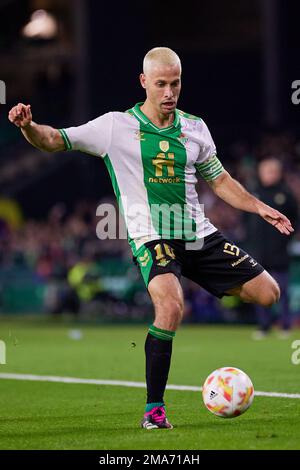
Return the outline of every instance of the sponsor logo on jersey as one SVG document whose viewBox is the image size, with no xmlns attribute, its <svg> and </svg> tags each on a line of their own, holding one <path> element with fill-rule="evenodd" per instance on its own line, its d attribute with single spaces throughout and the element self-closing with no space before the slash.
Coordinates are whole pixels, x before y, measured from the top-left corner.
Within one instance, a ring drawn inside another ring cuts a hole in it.
<svg viewBox="0 0 300 470">
<path fill-rule="evenodd" d="M 231 264 L 232 267 L 236 267 L 237 266 L 243 262 L 250 257 L 248 256 L 250 255 L 246 255 L 244 256 L 237 261 L 232 263 Z"/>
<path fill-rule="evenodd" d="M 148 181 L 151 183 L 159 183 L 163 184 L 174 183 L 180 183 L 181 179 L 175 175 L 175 155 L 173 152 L 169 152 L 170 148 L 170 143 L 167 141 L 160 141 L 159 144 L 160 151 L 152 161 L 155 171 L 155 177 L 150 177 Z"/>
<path fill-rule="evenodd" d="M 251 267 L 256 267 L 258 264 L 252 257 L 249 261 L 249 263 L 253 266 Z"/>
<path fill-rule="evenodd" d="M 173 178 L 155 178 L 151 177 L 148 179 L 149 183 L 155 183 L 166 184 L 170 184 L 181 183 L 181 178 L 177 177 Z"/>
<path fill-rule="evenodd" d="M 140 131 L 135 131 L 135 140 L 144 141 L 146 141 L 146 138 L 144 136 L 145 133 Z"/>
</svg>

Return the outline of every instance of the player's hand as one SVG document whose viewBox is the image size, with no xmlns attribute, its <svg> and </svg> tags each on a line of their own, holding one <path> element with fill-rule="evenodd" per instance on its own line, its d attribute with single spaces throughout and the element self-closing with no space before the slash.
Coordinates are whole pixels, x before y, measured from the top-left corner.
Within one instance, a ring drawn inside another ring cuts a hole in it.
<svg viewBox="0 0 300 470">
<path fill-rule="evenodd" d="M 21 103 L 19 103 L 19 104 L 11 109 L 8 116 L 8 119 L 19 128 L 24 128 L 28 126 L 32 121 L 31 105 L 27 105 L 27 106 Z"/>
<path fill-rule="evenodd" d="M 266 205 L 262 206 L 258 210 L 259 215 L 265 220 L 272 225 L 281 233 L 287 235 L 289 235 L 294 232 L 294 229 L 289 219 L 284 215 L 278 211 Z"/>
</svg>

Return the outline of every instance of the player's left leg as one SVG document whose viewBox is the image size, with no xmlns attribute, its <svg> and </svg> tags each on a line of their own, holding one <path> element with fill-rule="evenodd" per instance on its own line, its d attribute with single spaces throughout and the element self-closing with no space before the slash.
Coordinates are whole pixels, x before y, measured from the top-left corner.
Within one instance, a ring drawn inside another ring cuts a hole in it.
<svg viewBox="0 0 300 470">
<path fill-rule="evenodd" d="M 278 310 L 279 316 L 278 321 L 279 319 L 279 326 L 281 330 L 279 336 L 283 339 L 287 338 L 292 328 L 292 315 L 290 306 L 289 291 L 289 275 L 288 270 L 284 271 L 273 271 L 272 274 L 278 283 L 281 291 L 281 296 Z"/>
<path fill-rule="evenodd" d="M 226 294 L 230 295 L 239 296 L 244 302 L 251 303 L 255 303 L 260 305 L 264 307 L 270 307 L 274 304 L 278 302 L 280 298 L 280 289 L 278 284 L 274 278 L 266 271 L 263 272 L 249 281 L 238 287 L 226 291 Z"/>
</svg>

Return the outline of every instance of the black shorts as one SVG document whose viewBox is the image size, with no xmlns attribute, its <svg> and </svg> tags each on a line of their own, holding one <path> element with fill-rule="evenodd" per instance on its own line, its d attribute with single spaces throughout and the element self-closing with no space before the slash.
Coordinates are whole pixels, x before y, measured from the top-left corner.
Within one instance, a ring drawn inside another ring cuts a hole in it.
<svg viewBox="0 0 300 470">
<path fill-rule="evenodd" d="M 196 249 L 188 249 L 185 241 L 175 239 L 171 240 L 162 239 L 148 242 L 139 249 L 134 261 L 139 267 L 147 288 L 149 283 L 155 276 L 168 273 L 173 273 L 179 280 L 182 275 L 195 282 L 209 292 L 217 297 L 222 298 L 228 290 L 235 288 L 242 285 L 263 272 L 264 268 L 248 254 L 234 243 L 226 238 L 218 231 L 204 238 L 203 247 Z"/>
</svg>

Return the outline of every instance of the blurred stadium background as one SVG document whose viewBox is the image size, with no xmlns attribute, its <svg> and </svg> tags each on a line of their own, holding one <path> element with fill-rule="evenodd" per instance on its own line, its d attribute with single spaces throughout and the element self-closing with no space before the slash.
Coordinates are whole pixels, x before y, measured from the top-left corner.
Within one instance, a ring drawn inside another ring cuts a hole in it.
<svg viewBox="0 0 300 470">
<path fill-rule="evenodd" d="M 211 371 L 228 363 L 245 370 L 253 380 L 256 391 L 291 393 L 290 399 L 269 395 L 256 398 L 251 411 L 237 420 L 218 420 L 201 406 L 200 393 L 167 390 L 167 399 L 171 420 L 178 428 L 171 434 L 145 436 L 138 427 L 145 393 L 144 389 L 111 386 L 62 383 L 65 377 L 122 381 L 142 381 L 144 374 L 144 341 L 146 326 L 154 314 L 147 292 L 135 266 L 126 240 L 99 240 L 96 235 L 96 208 L 101 203 L 115 201 L 109 176 L 101 159 L 76 153 L 45 154 L 31 147 L 7 118 L 8 110 L 20 101 L 32 105 L 34 121 L 59 128 L 77 125 L 111 110 L 126 110 L 145 97 L 138 80 L 144 54 L 154 46 L 172 47 L 181 56 L 183 67 L 183 88 L 178 108 L 204 118 L 212 133 L 224 166 L 252 192 L 275 201 L 296 220 L 300 202 L 300 106 L 292 103 L 292 82 L 300 80 L 299 35 L 300 3 L 296 0 L 193 0 L 183 3 L 166 0 L 112 2 L 99 0 L 0 0 L 0 81 L 6 82 L 6 104 L 0 104 L 0 341 L 7 346 L 7 362 L 0 370 L 0 397 L 0 449 L 299 449 L 299 375 L 291 358 L 291 346 L 299 331 L 295 329 L 288 341 L 279 341 L 276 332 L 265 341 L 253 342 L 251 336 L 257 313 L 253 306 L 239 303 L 236 298 L 216 299 L 187 280 L 183 281 L 186 300 L 185 325 L 177 336 L 169 380 L 171 384 L 200 386 Z M 264 257 L 276 271 L 289 272 L 288 294 L 294 327 L 300 326 L 300 223 L 287 248 L 274 239 L 275 230 L 217 200 L 206 183 L 199 181 L 200 199 L 213 223 L 231 239 L 258 257 Z M 283 164 L 284 186 L 263 187 L 257 179 L 260 161 L 269 156 L 277 157 Z M 58 383 L 45 383 L 46 376 L 57 376 Z M 272 310 L 273 321 L 278 322 L 279 309 Z"/>
<path fill-rule="evenodd" d="M 211 130 L 224 166 L 250 190 L 255 192 L 257 185 L 257 165 L 263 157 L 274 156 L 283 162 L 285 183 L 300 205 L 300 107 L 292 103 L 292 82 L 300 78 L 299 43 L 299 23 L 300 6 L 297 0 L 226 0 L 192 0 L 185 5 L 168 1 L 136 2 L 107 2 L 92 0 L 1 0 L 0 5 L 0 77 L 7 85 L 7 104 L 0 106 L 0 311 L 4 315 L 32 314 L 60 316 L 68 312 L 83 321 L 144 322 L 152 317 L 152 307 L 140 276 L 132 262 L 127 241 L 98 240 L 96 236 L 96 208 L 100 203 L 115 201 L 111 185 L 104 163 L 99 159 L 74 153 L 43 154 L 26 143 L 19 130 L 8 122 L 7 115 L 9 108 L 20 101 L 32 105 L 34 121 L 59 127 L 77 125 L 111 110 L 125 110 L 145 97 L 138 81 L 144 55 L 150 48 L 161 45 L 173 48 L 181 56 L 183 67 L 183 88 L 179 108 L 203 117 Z M 186 300 L 186 322 L 211 323 L 256 323 L 253 306 L 241 305 L 234 297 L 217 300 L 188 281 L 184 281 Z M 216 198 L 204 182 L 198 184 L 200 199 L 205 205 L 207 214 L 218 228 L 237 243 L 255 253 L 258 244 L 267 241 L 255 237 L 254 222 Z M 300 227 L 289 245 L 290 269 L 290 304 L 295 325 L 300 322 Z"/>
</svg>

